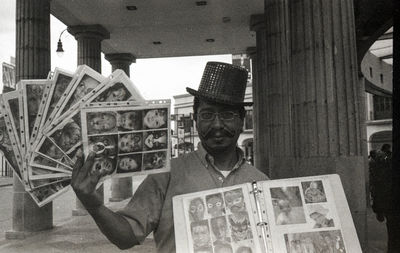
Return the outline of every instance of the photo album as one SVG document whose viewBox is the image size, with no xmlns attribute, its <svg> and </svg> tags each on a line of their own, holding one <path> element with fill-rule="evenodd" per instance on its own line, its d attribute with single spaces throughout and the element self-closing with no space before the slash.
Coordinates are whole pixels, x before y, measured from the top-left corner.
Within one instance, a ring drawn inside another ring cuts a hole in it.
<svg viewBox="0 0 400 253">
<path fill-rule="evenodd" d="M 80 65 L 73 73 L 57 68 L 44 80 L 21 80 L 17 85 L 17 90 L 0 95 L 0 149 L 29 194 L 39 206 L 45 205 L 69 189 L 73 168 L 78 156 L 87 157 L 90 151 L 95 153 L 95 161 L 92 170 L 98 170 L 102 176 L 100 183 L 111 177 L 127 177 L 168 171 L 170 164 L 170 100 L 145 100 L 128 76 L 121 70 L 114 71 L 110 76 L 106 77 L 85 65 Z"/>
<path fill-rule="evenodd" d="M 223 252 L 244 253 L 294 253 L 307 252 L 320 253 L 325 252 L 346 253 L 362 253 L 361 248 L 340 179 L 337 174 L 263 181 L 175 196 L 173 200 L 176 252 L 181 253 L 198 253 L 202 252 L 217 253 Z"/>
</svg>

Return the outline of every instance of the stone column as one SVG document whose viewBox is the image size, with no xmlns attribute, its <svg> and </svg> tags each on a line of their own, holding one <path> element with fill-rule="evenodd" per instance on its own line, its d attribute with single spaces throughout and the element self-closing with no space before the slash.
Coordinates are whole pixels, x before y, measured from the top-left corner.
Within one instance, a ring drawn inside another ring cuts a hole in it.
<svg viewBox="0 0 400 253">
<path fill-rule="evenodd" d="M 132 196 L 132 177 L 128 177 L 124 178 L 112 178 L 111 187 L 111 198 L 108 200 L 111 202 L 118 202 L 128 198 Z M 117 69 L 122 69 L 130 77 L 130 65 L 136 61 L 135 57 L 129 53 L 118 53 L 116 54 L 106 54 L 105 59 L 109 61 L 112 67 L 112 71 L 115 71 Z"/>
<path fill-rule="evenodd" d="M 78 45 L 77 49 L 78 51 L 78 65 L 82 65 L 84 64 L 90 67 L 101 74 L 101 41 L 105 39 L 110 39 L 110 34 L 106 29 L 100 25 L 78 25 L 68 27 L 68 32 L 74 36 L 77 41 Z M 78 216 L 87 215 L 87 212 L 81 203 L 77 198 L 76 201 L 76 208 L 72 212 L 72 216 Z M 104 197 L 104 189 L 103 185 L 96 191 Z"/>
<path fill-rule="evenodd" d="M 267 88 L 265 67 L 267 54 L 266 47 L 266 26 L 264 14 L 258 14 L 256 15 L 252 15 L 250 21 L 250 29 L 256 32 L 256 51 L 254 57 L 252 57 L 253 62 L 253 66 L 256 78 L 253 81 L 253 94 L 258 94 L 258 96 L 253 96 L 253 101 L 254 103 L 253 108 L 254 122 L 253 126 L 254 132 L 255 158 L 255 166 L 266 174 L 270 175 L 269 166 L 269 157 L 270 147 L 263 143 L 269 143 L 270 137 L 270 132 L 268 128 L 268 119 L 270 115 L 268 111 Z"/>
<path fill-rule="evenodd" d="M 356 227 L 361 244 L 364 245 L 366 234 L 366 200 L 364 176 L 365 157 L 364 148 L 366 142 L 363 138 L 364 125 L 362 93 L 358 84 L 353 0 L 337 0 L 334 5 L 330 0 L 314 1 L 305 0 L 289 1 L 265 0 L 265 12 L 267 28 L 267 64 L 265 71 L 267 75 L 269 110 L 272 114 L 270 118 L 271 141 L 264 144 L 271 147 L 270 164 L 272 178 L 279 178 L 336 173 L 340 175 Z"/>
<path fill-rule="evenodd" d="M 50 0 L 16 0 L 16 82 L 22 79 L 45 79 L 50 69 Z M 27 233 L 42 230 L 51 229 L 53 225 L 53 205 L 50 203 L 40 208 L 36 204 L 29 194 L 25 191 L 23 183 L 19 181 L 18 177 L 14 176 L 13 189 L 13 210 L 12 231 L 6 231 L 6 239 L 24 239 Z"/>
</svg>

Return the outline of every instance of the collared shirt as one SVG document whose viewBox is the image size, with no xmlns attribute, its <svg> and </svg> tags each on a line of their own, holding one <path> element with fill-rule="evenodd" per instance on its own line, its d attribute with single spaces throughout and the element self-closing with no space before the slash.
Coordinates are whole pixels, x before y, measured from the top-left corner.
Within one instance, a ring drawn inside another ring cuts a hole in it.
<svg viewBox="0 0 400 253">
<path fill-rule="evenodd" d="M 248 182 L 265 180 L 269 179 L 266 175 L 244 161 L 243 155 L 238 147 L 239 160 L 229 175 L 225 178 L 222 174 L 212 163 L 210 157 L 200 144 L 198 151 L 196 151 L 171 160 L 171 172 L 149 175 L 139 187 L 130 201 L 124 209 L 119 211 L 129 222 L 136 239 L 139 243 L 143 242 L 149 233 L 154 232 L 154 237 L 157 247 L 158 252 L 175 252 L 174 222 L 173 218 L 172 197 L 183 194 L 236 185 Z"/>
</svg>

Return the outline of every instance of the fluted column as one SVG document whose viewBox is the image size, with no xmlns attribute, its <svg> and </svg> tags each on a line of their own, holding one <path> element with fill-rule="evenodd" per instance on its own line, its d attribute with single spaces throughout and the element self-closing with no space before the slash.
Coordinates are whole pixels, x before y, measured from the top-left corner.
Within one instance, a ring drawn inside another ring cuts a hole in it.
<svg viewBox="0 0 400 253">
<path fill-rule="evenodd" d="M 77 49 L 78 53 L 78 65 L 87 65 L 96 71 L 101 73 L 101 41 L 105 39 L 110 39 L 110 34 L 106 29 L 100 25 L 78 25 L 68 27 L 68 32 L 74 36 L 77 41 L 78 45 Z M 87 212 L 80 201 L 76 197 L 76 208 L 72 212 L 72 216 L 78 216 L 87 215 Z M 104 189 L 103 185 L 96 191 L 104 197 Z"/>
<path fill-rule="evenodd" d="M 255 135 L 254 139 L 255 151 L 255 166 L 268 175 L 270 175 L 269 164 L 269 160 L 271 149 L 272 148 L 264 143 L 270 143 L 271 134 L 270 133 L 271 129 L 269 125 L 271 114 L 269 111 L 268 100 L 266 99 L 268 90 L 267 83 L 267 76 L 265 71 L 267 54 L 266 47 L 266 26 L 264 14 L 258 14 L 256 15 L 252 15 L 250 21 L 250 29 L 256 32 L 256 54 L 254 58 L 255 64 L 254 64 L 256 72 L 256 81 L 253 81 L 253 92 L 256 96 L 253 95 L 254 107 L 253 105 L 254 113 L 254 127 Z"/>
<path fill-rule="evenodd" d="M 50 68 L 50 0 L 16 0 L 16 82 L 22 79 L 41 79 L 46 78 Z M 23 183 L 14 174 L 13 191 L 13 196 L 12 231 L 6 231 L 6 239 L 24 239 L 27 232 L 39 231 L 52 228 L 53 224 L 53 207 L 52 202 L 40 208 L 36 204 L 31 197 L 25 190 Z"/>
<path fill-rule="evenodd" d="M 101 71 L 101 41 L 105 39 L 110 39 L 110 34 L 106 29 L 100 25 L 78 25 L 68 27 L 68 32 L 74 36 L 77 41 L 78 45 L 78 65 L 86 64 L 87 65 L 95 70 L 100 73 Z"/>
<path fill-rule="evenodd" d="M 279 178 L 335 173 L 340 175 L 360 240 L 363 246 L 366 238 L 366 193 L 364 177 L 366 141 L 363 137 L 364 125 L 362 92 L 360 88 L 357 72 L 357 62 L 355 40 L 354 9 L 352 0 L 323 1 L 302 0 L 290 1 L 265 0 L 265 12 L 267 23 L 267 66 L 266 70 L 268 87 L 272 86 L 267 99 L 274 115 L 271 119 L 271 154 L 270 159 L 271 177 Z M 276 124 L 281 124 L 283 119 L 284 126 L 279 129 Z M 285 124 L 289 125 L 289 133 L 286 132 Z M 290 138 L 288 143 L 285 138 Z"/>
<path fill-rule="evenodd" d="M 111 197 L 108 201 L 115 202 L 121 201 L 128 198 L 132 196 L 132 177 L 128 177 L 124 178 L 112 178 L 111 185 Z M 135 57 L 129 53 L 117 53 L 115 54 L 106 54 L 105 59 L 109 61 L 112 67 L 112 71 L 119 69 L 123 70 L 130 77 L 130 64 L 136 62 Z"/>
</svg>

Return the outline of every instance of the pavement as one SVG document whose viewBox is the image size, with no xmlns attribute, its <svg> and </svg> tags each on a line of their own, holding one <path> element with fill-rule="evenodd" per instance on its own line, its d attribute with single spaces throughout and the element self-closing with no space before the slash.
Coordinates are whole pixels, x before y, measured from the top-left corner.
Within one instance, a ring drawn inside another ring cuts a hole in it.
<svg viewBox="0 0 400 253">
<path fill-rule="evenodd" d="M 69 203 L 75 203 L 75 196 L 72 189 L 53 202 L 53 218 L 54 228 L 46 231 L 32 233 L 23 240 L 6 240 L 4 237 L 4 232 L 11 229 L 12 199 L 12 186 L 5 186 L 0 189 L 0 253 L 17 253 L 34 252 L 47 253 L 70 252 L 74 253 L 87 252 L 100 253 L 107 252 L 122 252 L 117 247 L 112 244 L 103 236 L 90 216 L 71 216 L 73 205 Z M 379 223 L 371 209 L 368 209 L 367 215 L 368 231 L 368 249 L 364 252 L 373 253 L 386 253 L 386 227 L 384 223 Z M 154 241 L 150 235 L 142 245 L 126 250 L 126 252 L 147 253 L 156 252 Z M 110 195 L 110 183 L 105 181 L 105 204 L 112 209 L 116 210 L 121 208 L 126 204 L 128 200 L 117 202 L 108 202 Z"/>
<path fill-rule="evenodd" d="M 0 188 L 10 186 L 13 184 L 13 178 L 11 177 L 0 177 Z"/>
</svg>

